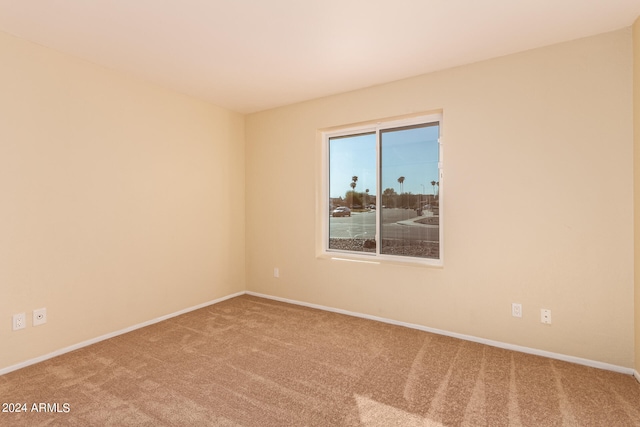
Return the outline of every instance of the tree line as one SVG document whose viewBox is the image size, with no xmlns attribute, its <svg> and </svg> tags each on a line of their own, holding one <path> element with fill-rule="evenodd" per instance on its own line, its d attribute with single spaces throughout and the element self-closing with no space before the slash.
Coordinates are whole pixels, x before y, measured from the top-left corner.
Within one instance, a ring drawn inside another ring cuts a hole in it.
<svg viewBox="0 0 640 427">
<path fill-rule="evenodd" d="M 382 194 L 382 206 L 389 208 L 409 208 L 416 209 L 427 205 L 438 206 L 438 196 L 436 192 L 436 187 L 439 187 L 439 182 L 435 181 L 430 181 L 433 188 L 433 194 L 426 194 L 422 195 L 409 192 L 405 193 L 403 190 L 403 185 L 405 180 L 405 176 L 400 176 L 397 180 L 400 186 L 400 193 L 398 193 L 392 188 L 386 188 Z M 354 175 L 350 183 L 351 190 L 345 193 L 344 203 L 351 208 L 356 207 L 364 207 L 376 203 L 376 196 L 370 196 L 368 187 L 364 192 L 359 192 L 355 191 L 358 181 L 358 177 Z"/>
</svg>

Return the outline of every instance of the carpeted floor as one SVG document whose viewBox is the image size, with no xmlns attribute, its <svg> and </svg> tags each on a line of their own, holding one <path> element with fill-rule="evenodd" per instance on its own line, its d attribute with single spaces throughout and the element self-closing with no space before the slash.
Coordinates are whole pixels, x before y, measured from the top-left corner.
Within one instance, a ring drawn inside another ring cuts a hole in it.
<svg viewBox="0 0 640 427">
<path fill-rule="evenodd" d="M 27 412 L 0 412 L 0 426 L 66 425 L 71 426 L 461 426 L 640 426 L 640 384 L 630 376 L 506 350 L 410 329 L 244 295 L 64 355 L 0 377 L 0 402 L 18 404 Z"/>
</svg>

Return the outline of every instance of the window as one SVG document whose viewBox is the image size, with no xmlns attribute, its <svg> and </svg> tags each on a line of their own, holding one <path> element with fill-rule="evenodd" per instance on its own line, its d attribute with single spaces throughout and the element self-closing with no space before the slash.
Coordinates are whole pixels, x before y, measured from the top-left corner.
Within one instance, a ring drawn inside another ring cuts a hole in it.
<svg viewBox="0 0 640 427">
<path fill-rule="evenodd" d="M 441 227 L 440 223 L 442 184 L 440 135 L 441 115 L 430 115 L 408 120 L 384 122 L 373 125 L 344 129 L 323 134 L 327 163 L 326 167 L 325 194 L 327 199 L 325 245 L 325 251 L 381 258 L 418 261 L 435 265 L 441 265 Z"/>
</svg>

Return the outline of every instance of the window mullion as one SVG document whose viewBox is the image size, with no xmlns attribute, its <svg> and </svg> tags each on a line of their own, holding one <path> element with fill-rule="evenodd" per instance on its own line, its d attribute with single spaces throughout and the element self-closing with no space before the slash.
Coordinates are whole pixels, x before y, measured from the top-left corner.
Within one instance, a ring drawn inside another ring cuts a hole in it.
<svg viewBox="0 0 640 427">
<path fill-rule="evenodd" d="M 376 247 L 376 256 L 380 255 L 381 241 L 382 243 L 381 234 L 381 220 L 382 198 L 381 166 L 380 133 L 380 127 L 376 127 L 376 197 L 376 229 L 375 233 Z"/>
</svg>

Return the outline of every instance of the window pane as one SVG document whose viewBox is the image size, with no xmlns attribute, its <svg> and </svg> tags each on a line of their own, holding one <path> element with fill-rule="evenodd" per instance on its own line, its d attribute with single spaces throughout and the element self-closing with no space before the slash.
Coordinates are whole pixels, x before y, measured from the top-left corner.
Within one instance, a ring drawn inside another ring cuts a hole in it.
<svg viewBox="0 0 640 427">
<path fill-rule="evenodd" d="M 329 223 L 329 241 L 328 248 L 334 250 L 343 250 L 375 253 L 375 243 L 376 217 L 375 213 L 376 171 L 376 133 L 367 133 L 363 134 L 329 138 L 329 204 L 330 208 Z M 369 209 L 372 204 L 375 209 Z"/>
<path fill-rule="evenodd" d="M 384 254 L 439 259 L 440 228 L 439 223 L 439 171 L 438 167 L 439 157 L 439 122 L 427 124 L 384 130 L 380 131 L 382 207 L 380 214 L 380 226 L 382 242 L 380 253 Z"/>
</svg>

